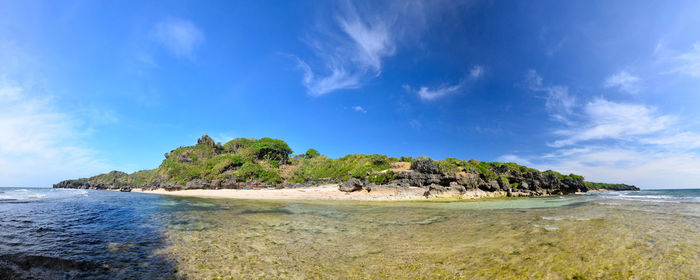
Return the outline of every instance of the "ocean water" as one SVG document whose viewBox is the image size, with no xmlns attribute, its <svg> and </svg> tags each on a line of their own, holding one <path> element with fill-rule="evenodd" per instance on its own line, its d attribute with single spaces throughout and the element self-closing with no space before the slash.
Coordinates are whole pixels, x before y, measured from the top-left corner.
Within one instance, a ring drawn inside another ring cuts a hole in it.
<svg viewBox="0 0 700 280">
<path fill-rule="evenodd" d="M 37 189 L 0 189 L 0 279 L 170 279 L 174 278 L 197 279 L 493 279 L 700 279 L 700 190 L 649 190 L 634 192 L 612 192 L 540 198 L 516 198 L 461 201 L 377 202 L 342 201 L 276 201 L 185 198 L 145 194 L 102 191 Z"/>
</svg>

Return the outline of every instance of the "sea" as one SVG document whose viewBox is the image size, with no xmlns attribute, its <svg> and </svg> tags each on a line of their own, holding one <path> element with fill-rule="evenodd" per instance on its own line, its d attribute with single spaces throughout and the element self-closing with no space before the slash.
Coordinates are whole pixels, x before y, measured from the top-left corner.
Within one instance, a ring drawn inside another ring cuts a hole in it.
<svg viewBox="0 0 700 280">
<path fill-rule="evenodd" d="M 24 188 L 0 188 L 0 279 L 700 279 L 700 189 L 602 192 L 550 197 L 417 201 L 322 201 L 215 199 L 176 197 L 152 194 L 89 190 Z"/>
</svg>

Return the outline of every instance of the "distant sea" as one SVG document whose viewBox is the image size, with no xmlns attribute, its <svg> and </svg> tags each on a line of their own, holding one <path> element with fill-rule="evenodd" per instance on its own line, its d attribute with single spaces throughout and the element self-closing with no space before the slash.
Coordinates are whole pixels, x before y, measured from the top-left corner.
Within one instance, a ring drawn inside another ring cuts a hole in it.
<svg viewBox="0 0 700 280">
<path fill-rule="evenodd" d="M 563 279 L 577 277 L 588 279 L 700 279 L 700 190 L 646 190 L 635 192 L 607 192 L 540 198 L 487 199 L 470 201 L 372 202 L 344 201 L 273 201 L 185 198 L 150 194 L 84 190 L 17 188 L 0 188 L 0 279 L 210 279 L 214 278 L 253 279 L 298 279 L 321 278 L 377 279 L 454 278 L 481 279 Z"/>
</svg>

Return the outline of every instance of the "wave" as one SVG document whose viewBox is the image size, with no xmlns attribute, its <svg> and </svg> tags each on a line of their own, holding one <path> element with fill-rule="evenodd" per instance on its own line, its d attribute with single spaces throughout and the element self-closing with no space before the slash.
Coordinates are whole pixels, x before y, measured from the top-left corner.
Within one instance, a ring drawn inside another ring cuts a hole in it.
<svg viewBox="0 0 700 280">
<path fill-rule="evenodd" d="M 83 196 L 87 196 L 88 194 L 87 190 L 63 189 L 36 189 L 32 190 L 28 189 L 15 189 L 13 190 L 4 190 L 0 195 L 0 202 L 5 201 L 30 201 L 50 199 L 61 199 L 66 198 Z"/>
<path fill-rule="evenodd" d="M 690 195 L 684 194 L 674 193 L 667 191 L 648 191 L 644 192 L 629 192 L 611 193 L 601 194 L 601 196 L 608 199 L 630 201 L 644 202 L 663 203 L 696 203 L 700 202 L 700 196 Z"/>
</svg>

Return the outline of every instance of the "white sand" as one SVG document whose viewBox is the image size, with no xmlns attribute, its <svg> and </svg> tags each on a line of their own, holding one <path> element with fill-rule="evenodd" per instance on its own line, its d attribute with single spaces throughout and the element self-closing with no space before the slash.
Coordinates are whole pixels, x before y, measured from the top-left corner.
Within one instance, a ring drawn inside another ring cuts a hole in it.
<svg viewBox="0 0 700 280">
<path fill-rule="evenodd" d="M 194 190 L 167 191 L 163 189 L 145 191 L 141 189 L 133 189 L 132 192 L 152 193 L 165 195 L 197 197 L 216 198 L 253 199 L 297 200 L 317 200 L 321 199 L 334 200 L 423 200 L 427 199 L 423 195 L 425 189 L 412 187 L 405 190 L 375 190 L 368 192 L 364 190 L 350 193 L 338 191 L 338 184 L 330 184 L 305 188 L 283 189 L 231 189 L 209 190 L 200 189 Z"/>
</svg>

